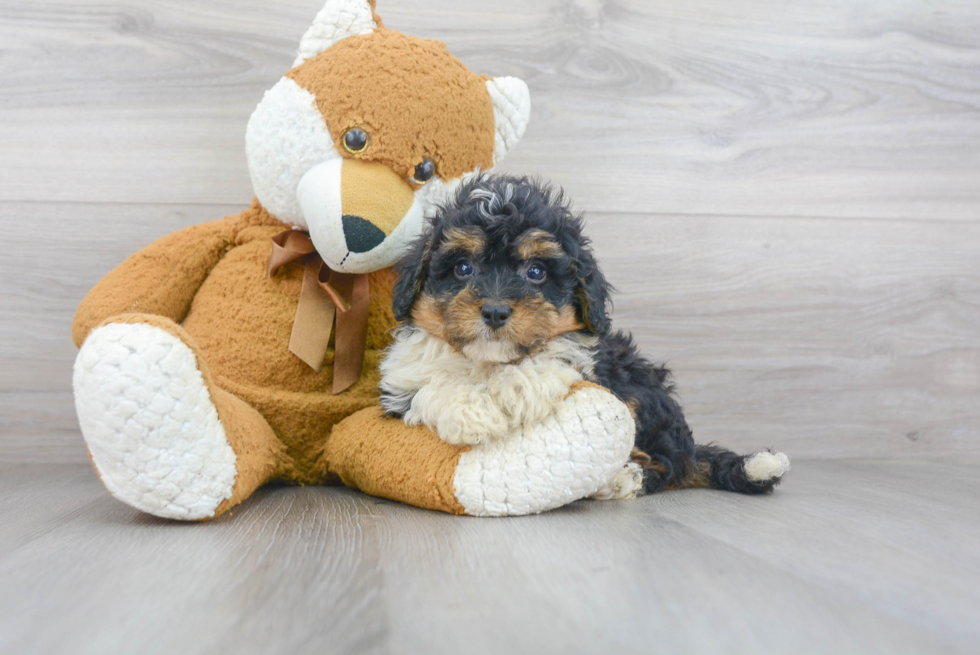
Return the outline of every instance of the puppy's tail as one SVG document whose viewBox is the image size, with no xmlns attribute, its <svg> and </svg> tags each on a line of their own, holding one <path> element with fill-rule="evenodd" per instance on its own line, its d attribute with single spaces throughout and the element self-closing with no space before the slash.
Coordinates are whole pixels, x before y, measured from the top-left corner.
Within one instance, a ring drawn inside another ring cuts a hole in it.
<svg viewBox="0 0 980 655">
<path fill-rule="evenodd" d="M 709 445 L 695 445 L 694 459 L 685 461 L 680 465 L 669 466 L 665 458 L 653 457 L 638 449 L 634 449 L 632 460 L 642 467 L 644 476 L 643 485 L 646 494 L 666 489 L 699 488 L 710 488 L 747 494 L 763 494 L 771 492 L 790 468 L 790 460 L 785 454 L 764 450 L 748 455 L 740 455 L 719 446 Z"/>
<path fill-rule="evenodd" d="M 751 494 L 762 494 L 770 492 L 781 481 L 782 477 L 790 468 L 790 459 L 783 453 L 775 453 L 770 450 L 764 450 L 748 455 L 740 455 L 719 446 L 709 445 L 695 445 L 695 470 L 692 476 L 700 479 L 691 481 L 696 483 L 689 486 L 708 486 L 715 489 Z"/>
</svg>

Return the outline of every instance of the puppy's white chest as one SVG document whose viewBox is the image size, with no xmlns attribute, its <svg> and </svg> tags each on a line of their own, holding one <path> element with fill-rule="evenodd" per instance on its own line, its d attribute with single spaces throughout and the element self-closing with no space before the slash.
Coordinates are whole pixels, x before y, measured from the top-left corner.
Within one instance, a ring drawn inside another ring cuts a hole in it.
<svg viewBox="0 0 980 655">
<path fill-rule="evenodd" d="M 455 444 L 474 445 L 496 441 L 543 421 L 554 413 L 574 383 L 591 376 L 591 358 L 588 344 L 573 338 L 557 339 L 536 356 L 511 364 L 475 362 L 418 329 L 400 331 L 382 366 L 383 403 L 402 404 L 401 408 L 385 407 L 390 411 L 398 411 L 409 425 L 424 424 L 432 429 L 445 441 Z"/>
</svg>

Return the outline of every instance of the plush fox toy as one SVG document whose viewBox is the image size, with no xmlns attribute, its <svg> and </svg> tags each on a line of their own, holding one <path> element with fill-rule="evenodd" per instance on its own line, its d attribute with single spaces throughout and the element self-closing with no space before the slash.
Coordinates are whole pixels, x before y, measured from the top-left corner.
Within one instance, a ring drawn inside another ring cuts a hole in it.
<svg viewBox="0 0 980 655">
<path fill-rule="evenodd" d="M 383 417 L 378 404 L 378 364 L 395 323 L 391 309 L 392 265 L 454 182 L 498 162 L 523 134 L 531 107 L 526 84 L 515 78 L 489 79 L 471 72 L 440 43 L 411 37 L 384 27 L 371 0 L 329 0 L 303 38 L 295 65 L 261 100 L 247 127 L 247 156 L 255 194 L 252 206 L 236 215 L 176 232 L 140 250 L 107 275 L 80 304 L 72 328 L 79 351 L 73 377 L 79 422 L 98 475 L 113 496 L 145 512 L 172 519 L 197 520 L 220 516 L 270 480 L 312 485 L 344 482 L 370 493 L 449 512 L 490 515 L 536 513 L 598 492 L 623 470 L 633 439 L 633 422 L 626 407 L 602 388 L 586 387 L 575 390 L 554 420 L 485 451 L 449 446 L 427 430 Z"/>
</svg>

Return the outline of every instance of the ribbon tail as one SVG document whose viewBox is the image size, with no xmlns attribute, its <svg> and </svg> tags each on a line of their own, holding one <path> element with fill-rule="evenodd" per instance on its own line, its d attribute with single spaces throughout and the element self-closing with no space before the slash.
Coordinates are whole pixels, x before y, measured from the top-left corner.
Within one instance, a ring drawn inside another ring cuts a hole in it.
<svg viewBox="0 0 980 655">
<path fill-rule="evenodd" d="M 338 394 L 346 390 L 358 380 L 362 370 L 366 343 L 370 295 L 368 275 L 349 275 L 333 273 L 330 280 L 331 284 L 339 290 L 345 291 L 349 288 L 350 305 L 347 311 L 337 312 L 337 324 L 335 342 L 335 353 L 333 377 L 333 395 Z"/>
<path fill-rule="evenodd" d="M 272 246 L 267 265 L 267 276 L 271 278 L 276 274 L 281 267 L 305 256 L 315 251 L 311 240 L 307 234 L 294 230 L 287 230 L 272 237 Z"/>
<path fill-rule="evenodd" d="M 303 281 L 288 349 L 317 373 L 322 369 L 336 318 L 335 350 L 332 393 L 336 395 L 346 390 L 358 380 L 363 366 L 370 298 L 368 275 L 346 274 L 330 270 L 318 255 L 308 234 L 297 230 L 286 230 L 272 238 L 272 248 L 267 264 L 267 274 L 271 279 L 282 266 L 305 257 Z"/>
<path fill-rule="evenodd" d="M 354 275 L 337 272 L 324 265 L 321 266 L 317 279 L 320 286 L 341 312 L 345 312 L 349 310 L 351 306 L 350 298 L 353 291 L 353 283 Z"/>
<path fill-rule="evenodd" d="M 321 263 L 318 258 L 307 263 L 305 267 L 302 287 L 290 339 L 289 350 L 317 372 L 321 370 L 329 343 L 336 309 L 334 304 L 319 284 L 318 279 Z"/>
</svg>

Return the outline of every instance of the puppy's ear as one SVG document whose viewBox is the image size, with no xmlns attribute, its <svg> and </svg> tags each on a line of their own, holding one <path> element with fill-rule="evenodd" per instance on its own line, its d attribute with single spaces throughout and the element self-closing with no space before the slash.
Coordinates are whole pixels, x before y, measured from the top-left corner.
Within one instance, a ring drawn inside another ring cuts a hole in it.
<svg viewBox="0 0 980 655">
<path fill-rule="evenodd" d="M 611 301 L 612 288 L 599 268 L 588 245 L 584 245 L 579 252 L 575 262 L 574 272 L 577 282 L 574 301 L 578 313 L 578 317 L 585 326 L 586 331 L 599 336 L 603 336 L 609 332 L 611 325 L 608 307 Z"/>
<path fill-rule="evenodd" d="M 417 239 L 397 267 L 398 276 L 393 291 L 393 311 L 395 319 L 399 321 L 404 321 L 410 317 L 412 308 L 422 290 L 428 271 L 433 236 L 430 232 Z"/>
</svg>

